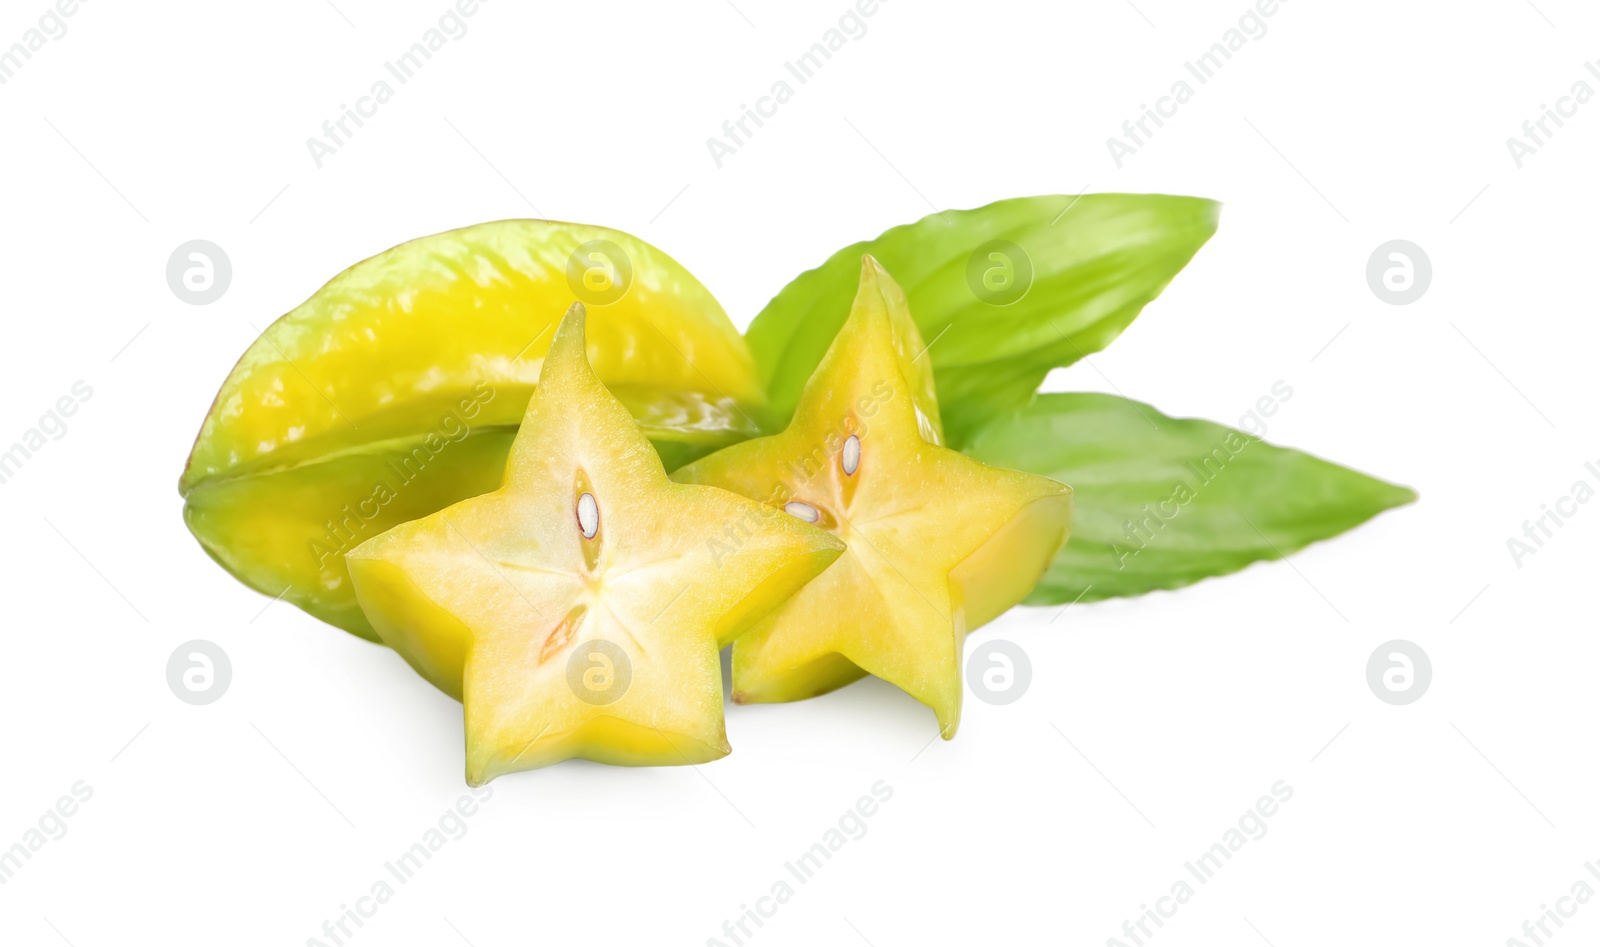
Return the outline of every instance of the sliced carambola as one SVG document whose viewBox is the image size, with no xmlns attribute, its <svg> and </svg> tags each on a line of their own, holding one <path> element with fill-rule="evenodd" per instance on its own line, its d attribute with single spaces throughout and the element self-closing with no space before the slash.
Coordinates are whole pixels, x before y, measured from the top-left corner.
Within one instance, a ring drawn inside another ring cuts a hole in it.
<svg viewBox="0 0 1600 947">
<path fill-rule="evenodd" d="M 583 306 L 576 304 L 562 322 L 510 454 L 503 487 L 385 532 L 354 549 L 347 557 L 358 600 L 381 637 L 431 682 L 465 702 L 468 782 L 479 785 L 498 775 L 577 757 L 625 765 L 699 763 L 725 755 L 719 641 L 733 638 L 838 558 L 844 544 L 822 530 L 725 490 L 673 483 L 627 408 L 606 390 L 585 358 Z M 742 537 L 736 545 L 725 542 L 730 526 Z"/>
<path fill-rule="evenodd" d="M 351 267 L 265 331 L 230 373 L 205 421 L 180 482 L 186 523 L 210 555 L 249 586 L 363 637 L 374 636 L 351 593 L 342 553 L 388 528 L 498 487 L 509 447 L 540 373 L 559 315 L 575 296 L 595 306 L 589 347 L 595 370 L 625 405 L 672 466 L 752 434 L 762 395 L 746 345 L 709 291 L 675 261 L 646 242 L 607 228 L 543 221 L 502 221 L 414 240 Z"/>
<path fill-rule="evenodd" d="M 725 487 L 833 532 L 849 547 L 836 563 L 733 644 L 734 700 L 744 702 L 787 701 L 822 694 L 869 673 L 890 681 L 936 711 L 943 736 L 952 737 L 959 722 L 963 640 L 968 634 L 1025 597 L 1067 538 L 1071 509 L 1071 488 L 1045 477 L 984 465 L 935 443 L 938 415 L 921 342 L 898 285 L 868 256 L 852 311 L 807 385 L 789 427 L 780 434 L 735 444 L 676 471 L 675 480 Z"/>
</svg>

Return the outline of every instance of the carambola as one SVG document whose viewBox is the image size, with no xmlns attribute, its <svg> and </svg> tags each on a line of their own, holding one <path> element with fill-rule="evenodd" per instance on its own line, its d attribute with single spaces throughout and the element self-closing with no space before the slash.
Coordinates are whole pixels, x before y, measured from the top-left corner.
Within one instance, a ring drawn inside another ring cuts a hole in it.
<svg viewBox="0 0 1600 947">
<path fill-rule="evenodd" d="M 477 785 L 504 773 L 578 757 L 625 765 L 697 764 L 726 755 L 718 650 L 836 560 L 845 543 L 801 520 L 716 487 L 673 483 L 629 410 L 604 387 L 585 358 L 583 305 L 577 303 L 562 322 L 514 443 L 500 488 L 387 531 L 347 554 L 358 601 L 383 639 L 433 684 L 464 701 L 468 781 Z M 723 550 L 714 542 L 726 524 L 738 524 L 743 538 L 736 549 Z"/>
<path fill-rule="evenodd" d="M 941 445 L 938 407 L 925 348 L 900 287 L 870 255 L 863 260 L 860 287 L 850 314 L 801 394 L 793 419 L 782 433 L 735 444 L 676 471 L 675 480 L 724 487 L 829 530 L 848 546 L 837 562 L 733 644 L 733 697 L 736 702 L 788 701 L 815 696 L 871 674 L 895 684 L 935 711 L 945 739 L 955 735 L 962 701 L 962 648 L 966 634 L 1023 600 L 1068 537 L 1072 498 L 1070 487 L 1042 476 L 987 466 Z"/>
<path fill-rule="evenodd" d="M 677 262 L 647 243 L 605 227 L 513 219 L 413 240 L 351 267 L 265 331 L 233 368 L 204 422 L 180 482 L 186 523 L 208 553 L 247 585 L 358 635 L 375 638 L 351 591 L 343 553 L 384 530 L 498 487 L 510 445 L 541 372 L 558 318 L 575 297 L 593 306 L 589 353 L 596 371 L 672 466 L 754 434 L 764 396 L 744 341 L 709 291 Z"/>
</svg>

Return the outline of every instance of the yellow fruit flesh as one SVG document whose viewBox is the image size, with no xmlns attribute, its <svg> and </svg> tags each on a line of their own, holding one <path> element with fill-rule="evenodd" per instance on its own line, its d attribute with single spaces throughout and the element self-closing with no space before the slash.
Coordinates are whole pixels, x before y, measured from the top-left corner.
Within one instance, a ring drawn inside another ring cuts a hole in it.
<svg viewBox="0 0 1600 947">
<path fill-rule="evenodd" d="M 962 644 L 967 633 L 1022 600 L 1066 539 L 1071 509 L 1071 489 L 1047 478 L 983 465 L 930 441 L 937 417 L 917 379 L 921 341 L 898 288 L 877 263 L 867 257 L 852 313 L 808 384 L 791 425 L 783 433 L 727 447 L 674 473 L 679 481 L 721 486 L 811 519 L 844 540 L 848 549 L 836 563 L 733 645 L 735 700 L 752 702 L 794 700 L 825 692 L 870 673 L 896 684 L 935 711 L 947 739 L 960 721 Z"/>
<path fill-rule="evenodd" d="M 411 241 L 352 267 L 267 330 L 233 369 L 204 423 L 180 483 L 187 524 L 210 555 L 248 585 L 355 633 L 375 637 L 353 598 L 341 554 L 386 529 L 496 487 L 511 442 L 542 369 L 560 311 L 575 297 L 568 264 L 575 256 L 588 267 L 581 279 L 595 279 L 587 246 L 602 240 L 626 262 L 627 290 L 595 311 L 588 349 L 595 368 L 673 466 L 754 433 L 762 397 L 747 347 L 710 293 L 674 260 L 642 241 L 606 228 L 541 221 L 501 221 Z"/>
<path fill-rule="evenodd" d="M 718 637 L 738 635 L 835 560 L 844 547 L 831 535 L 726 491 L 673 483 L 626 408 L 607 392 L 584 358 L 582 310 L 577 306 L 563 323 L 514 444 L 501 488 L 399 526 L 353 549 L 347 557 L 358 600 L 381 637 L 436 686 L 464 700 L 468 779 L 472 784 L 575 756 L 616 764 L 655 765 L 705 762 L 729 752 L 723 730 Z M 718 539 L 735 526 L 743 539 L 735 546 Z"/>
</svg>

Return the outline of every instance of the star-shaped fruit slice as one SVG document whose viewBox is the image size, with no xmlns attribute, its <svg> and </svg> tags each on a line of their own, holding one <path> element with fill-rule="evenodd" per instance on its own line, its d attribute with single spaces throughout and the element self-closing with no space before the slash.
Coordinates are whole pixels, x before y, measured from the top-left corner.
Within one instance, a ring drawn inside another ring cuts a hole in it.
<svg viewBox="0 0 1600 947">
<path fill-rule="evenodd" d="M 1024 598 L 1066 540 L 1071 516 L 1071 488 L 1045 477 L 987 466 L 939 444 L 939 418 L 924 346 L 900 288 L 875 260 L 866 256 L 852 312 L 806 386 L 793 419 L 783 433 L 735 444 L 679 470 L 674 479 L 730 489 L 836 534 L 849 548 L 831 567 L 735 642 L 732 658 L 735 702 L 786 701 L 816 696 L 870 673 L 895 684 L 934 710 L 946 740 L 957 730 L 962 697 L 962 649 L 965 636 Z"/>
<path fill-rule="evenodd" d="M 468 782 L 476 786 L 505 773 L 579 757 L 622 765 L 695 764 L 726 755 L 718 649 L 838 558 L 844 544 L 820 529 L 722 489 L 673 483 L 633 417 L 596 377 L 585 355 L 585 308 L 576 303 L 561 322 L 509 456 L 503 487 L 394 528 L 352 550 L 347 557 L 358 601 L 382 639 L 407 659 L 425 678 L 464 702 Z"/>
</svg>

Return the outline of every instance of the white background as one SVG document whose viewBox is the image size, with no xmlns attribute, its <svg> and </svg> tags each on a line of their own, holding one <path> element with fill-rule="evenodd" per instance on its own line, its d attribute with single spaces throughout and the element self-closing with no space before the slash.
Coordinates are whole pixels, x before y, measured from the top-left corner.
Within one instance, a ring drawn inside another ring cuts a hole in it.
<svg viewBox="0 0 1600 947">
<path fill-rule="evenodd" d="M 304 143 L 445 12 L 446 0 L 121 4 L 92 0 L 0 90 L 0 270 L 5 276 L 0 442 L 9 445 L 79 379 L 95 394 L 0 493 L 4 545 L 0 847 L 10 846 L 77 780 L 95 795 L 0 891 L 0 941 L 22 944 L 307 944 L 463 793 L 460 709 L 386 652 L 246 590 L 209 561 L 183 527 L 175 484 L 193 435 L 228 368 L 262 328 L 345 266 L 405 239 L 488 219 L 542 215 L 627 229 L 671 252 L 712 288 L 741 328 L 787 280 L 845 244 L 929 213 L 1019 195 L 1111 190 L 1205 195 L 1226 202 L 1219 234 L 1108 352 L 1050 378 L 1050 388 L 1116 390 L 1172 413 L 1233 422 L 1279 378 L 1295 388 L 1266 436 L 1418 488 L 1422 501 L 1291 559 L 1173 593 L 1056 611 L 1018 609 L 973 637 L 1014 639 L 1033 658 L 1032 690 L 1008 708 L 969 700 L 959 739 L 931 746 L 933 715 L 891 687 L 868 681 L 809 703 L 729 709 L 730 758 L 705 767 L 628 770 L 576 763 L 500 779 L 483 810 L 347 944 L 703 944 L 775 882 L 878 779 L 895 796 L 748 944 L 1107 943 L 1279 779 L 1294 798 L 1149 944 L 1502 944 L 1569 889 L 1600 850 L 1594 783 L 1597 502 L 1517 567 L 1505 544 L 1600 461 L 1594 411 L 1597 102 L 1586 105 L 1519 171 L 1504 142 L 1577 81 L 1600 52 L 1600 14 L 1580 0 L 1290 3 L 1121 170 L 1104 144 L 1245 13 L 1246 0 L 953 4 L 892 0 L 720 170 L 704 144 L 847 11 L 845 0 L 571 4 L 492 2 L 320 170 Z M 193 637 L 217 641 L 233 658 L 233 688 L 210 707 L 180 704 L 164 680 L 168 654 Z M 1364 681 L 1368 654 L 1391 638 L 1413 639 L 1433 657 L 1433 687 L 1410 707 L 1380 703 Z M 1365 283 L 1368 254 L 1391 238 L 1415 240 L 1433 259 L 1433 287 L 1415 305 L 1386 306 Z M 163 275 L 172 249 L 195 237 L 216 241 L 233 259 L 233 287 L 206 308 L 178 301 Z M 46 9 L 45 0 L 4 0 L 0 44 L 16 42 Z M 1600 937 L 1600 904 L 1586 905 L 1554 937 L 1559 944 Z"/>
</svg>

